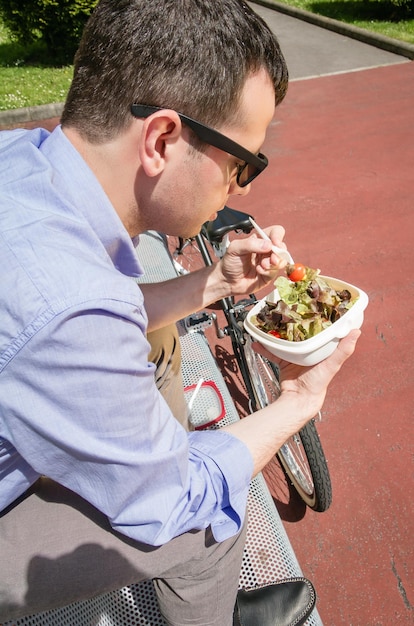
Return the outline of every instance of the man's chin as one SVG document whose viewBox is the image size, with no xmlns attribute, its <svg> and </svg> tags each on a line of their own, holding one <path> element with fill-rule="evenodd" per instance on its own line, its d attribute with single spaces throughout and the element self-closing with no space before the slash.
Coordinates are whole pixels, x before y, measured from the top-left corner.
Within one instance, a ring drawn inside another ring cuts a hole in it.
<svg viewBox="0 0 414 626">
<path fill-rule="evenodd" d="M 192 232 L 189 231 L 176 235 L 184 239 L 190 239 L 196 237 L 200 232 L 203 225 L 202 223 L 197 230 Z M 217 218 L 218 214 L 218 210 L 217 212 L 212 213 L 210 217 L 209 216 L 208 221 L 213 221 Z"/>
<path fill-rule="evenodd" d="M 175 236 L 185 240 L 195 238 L 199 233 L 201 229 L 201 226 L 200 229 L 194 232 L 189 232 L 191 231 L 177 233 L 172 236 Z M 173 233 L 169 233 L 170 235 Z"/>
</svg>

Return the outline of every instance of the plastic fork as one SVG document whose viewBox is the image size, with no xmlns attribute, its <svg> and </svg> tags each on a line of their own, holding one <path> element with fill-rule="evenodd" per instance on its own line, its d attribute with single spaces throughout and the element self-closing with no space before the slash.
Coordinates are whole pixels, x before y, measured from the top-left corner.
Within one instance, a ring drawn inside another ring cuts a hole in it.
<svg viewBox="0 0 414 626">
<path fill-rule="evenodd" d="M 272 244 L 272 251 L 276 254 L 282 259 L 287 261 L 288 263 L 293 264 L 294 262 L 292 257 L 288 251 L 282 248 L 280 248 Z M 256 222 L 250 217 L 250 221 L 252 225 L 259 235 L 264 239 L 271 242 L 270 238 Z"/>
</svg>

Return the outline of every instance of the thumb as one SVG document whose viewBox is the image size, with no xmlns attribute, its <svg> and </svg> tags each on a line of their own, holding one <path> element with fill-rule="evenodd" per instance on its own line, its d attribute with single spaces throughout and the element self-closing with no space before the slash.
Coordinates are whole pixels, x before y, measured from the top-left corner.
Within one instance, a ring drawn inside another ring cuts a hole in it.
<svg viewBox="0 0 414 626">
<path fill-rule="evenodd" d="M 358 329 L 354 329 L 344 338 L 340 341 L 337 348 L 333 353 L 326 361 L 334 370 L 338 371 L 349 357 L 354 353 L 356 346 L 358 340 L 362 332 Z"/>
</svg>

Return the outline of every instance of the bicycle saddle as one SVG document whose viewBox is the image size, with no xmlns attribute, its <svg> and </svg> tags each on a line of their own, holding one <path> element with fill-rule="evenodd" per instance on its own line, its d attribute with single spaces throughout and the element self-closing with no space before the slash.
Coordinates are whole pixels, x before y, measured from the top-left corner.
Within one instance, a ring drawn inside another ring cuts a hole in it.
<svg viewBox="0 0 414 626">
<path fill-rule="evenodd" d="M 217 218 L 215 220 L 207 222 L 203 225 L 202 230 L 209 241 L 218 243 L 222 241 L 223 237 L 228 233 L 234 230 L 246 233 L 250 233 L 253 227 L 249 219 L 251 217 L 247 213 L 233 209 L 227 206 L 225 206 L 218 214 Z"/>
</svg>

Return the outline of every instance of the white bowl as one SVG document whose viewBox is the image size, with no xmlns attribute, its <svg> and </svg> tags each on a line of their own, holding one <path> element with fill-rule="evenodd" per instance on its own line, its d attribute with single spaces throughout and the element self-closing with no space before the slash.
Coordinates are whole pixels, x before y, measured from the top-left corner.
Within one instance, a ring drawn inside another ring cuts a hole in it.
<svg viewBox="0 0 414 626">
<path fill-rule="evenodd" d="M 260 330 L 252 321 L 260 310 L 264 307 L 267 301 L 276 302 L 280 299 L 277 289 L 256 304 L 247 315 L 244 324 L 247 331 L 252 337 L 266 347 L 272 354 L 292 363 L 305 366 L 310 366 L 318 363 L 329 356 L 335 349 L 340 339 L 344 337 L 353 329 L 360 328 L 364 318 L 364 311 L 368 304 L 368 297 L 365 292 L 351 284 L 329 277 L 321 276 L 330 286 L 336 290 L 348 289 L 353 298 L 358 298 L 351 308 L 339 319 L 330 326 L 311 338 L 303 341 L 295 342 L 273 337 L 264 331 Z"/>
</svg>

